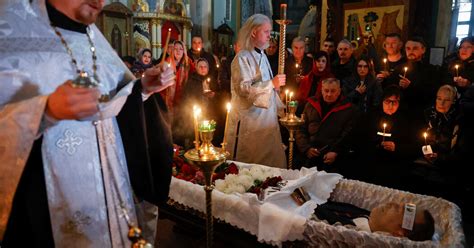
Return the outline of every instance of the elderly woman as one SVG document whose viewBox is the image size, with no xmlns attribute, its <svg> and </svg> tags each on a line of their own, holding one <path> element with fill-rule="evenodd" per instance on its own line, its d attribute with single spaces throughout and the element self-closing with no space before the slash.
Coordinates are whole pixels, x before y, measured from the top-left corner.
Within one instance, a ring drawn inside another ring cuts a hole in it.
<svg viewBox="0 0 474 248">
<path fill-rule="evenodd" d="M 439 88 L 437 92 L 435 105 L 425 110 L 425 117 L 427 125 L 427 136 L 425 145 L 431 146 L 432 153 L 424 152 L 424 160 L 416 160 L 412 172 L 414 177 L 413 181 L 418 185 L 410 191 L 414 192 L 442 197 L 455 202 L 459 204 L 459 200 L 464 197 L 460 195 L 463 189 L 462 185 L 466 182 L 459 180 L 462 176 L 462 159 L 458 151 L 458 138 L 460 118 L 456 107 L 457 92 L 454 86 L 448 85 L 444 85 Z"/>
<path fill-rule="evenodd" d="M 428 140 L 433 152 L 432 154 L 425 154 L 425 158 L 431 163 L 444 163 L 448 158 L 452 149 L 456 143 L 457 137 L 459 117 L 455 104 L 457 97 L 457 92 L 454 86 L 448 85 L 444 85 L 439 88 L 437 93 L 435 105 L 425 110 L 425 117 L 428 127 L 427 133 L 429 138 Z"/>
<path fill-rule="evenodd" d="M 279 129 L 278 118 L 278 111 L 283 111 L 283 105 L 278 95 L 279 87 L 285 85 L 286 76 L 282 74 L 272 78 L 271 66 L 264 52 L 269 44 L 272 22 L 266 15 L 256 14 L 247 19 L 246 23 L 242 27 L 239 32 L 237 44 L 241 49 L 232 62 L 231 92 L 232 96 L 232 109 L 229 115 L 229 121 L 226 136 L 229 151 L 234 160 L 250 163 L 255 163 L 282 168 L 286 168 L 286 160 Z"/>
</svg>

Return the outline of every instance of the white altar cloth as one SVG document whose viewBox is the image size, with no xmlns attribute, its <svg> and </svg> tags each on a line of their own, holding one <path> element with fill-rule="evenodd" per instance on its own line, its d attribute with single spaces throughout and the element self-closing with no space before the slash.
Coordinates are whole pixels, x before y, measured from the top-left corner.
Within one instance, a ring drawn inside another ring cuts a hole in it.
<svg viewBox="0 0 474 248">
<path fill-rule="evenodd" d="M 215 218 L 242 229 L 256 236 L 260 242 L 265 242 L 271 244 L 280 246 L 285 241 L 304 240 L 303 234 L 307 220 L 319 204 L 325 203 L 342 176 L 334 173 L 327 173 L 323 171 L 317 171 L 316 168 L 297 170 L 288 170 L 270 167 L 265 167 L 275 171 L 275 175 L 280 175 L 284 180 L 288 180 L 288 184 L 279 192 L 274 193 L 269 196 L 263 201 L 259 201 L 256 194 L 250 193 L 241 194 L 237 193 L 233 194 L 225 194 L 217 190 L 213 191 L 212 195 L 213 207 L 212 211 Z M 172 177 L 170 192 L 170 198 L 179 203 L 186 206 L 205 213 L 205 194 L 202 186 Z M 312 199 L 299 206 L 289 196 L 296 187 L 304 187 Z M 234 162 L 239 168 L 248 168 L 252 166 L 262 166 L 264 165 L 247 164 L 238 162 Z"/>
</svg>

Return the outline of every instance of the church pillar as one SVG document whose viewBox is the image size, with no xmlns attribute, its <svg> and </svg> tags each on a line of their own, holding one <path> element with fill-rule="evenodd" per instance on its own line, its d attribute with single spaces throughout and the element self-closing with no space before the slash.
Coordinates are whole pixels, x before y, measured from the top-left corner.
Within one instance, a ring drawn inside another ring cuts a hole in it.
<svg viewBox="0 0 474 248">
<path fill-rule="evenodd" d="M 151 44 L 152 56 L 155 60 L 157 57 L 157 41 L 156 37 L 157 27 L 157 23 L 155 19 L 152 19 L 151 22 Z"/>
<path fill-rule="evenodd" d="M 160 20 L 155 20 L 156 24 L 156 29 L 154 33 L 154 37 L 156 42 L 154 46 L 156 47 L 156 51 L 154 51 L 154 58 L 157 59 L 161 56 L 162 52 L 161 35 L 162 36 L 161 32 L 162 28 L 162 21 Z"/>
<path fill-rule="evenodd" d="M 191 47 L 191 27 L 189 25 L 185 24 L 184 23 L 183 34 L 183 41 L 185 45 L 186 45 L 188 49 L 189 48 Z"/>
</svg>

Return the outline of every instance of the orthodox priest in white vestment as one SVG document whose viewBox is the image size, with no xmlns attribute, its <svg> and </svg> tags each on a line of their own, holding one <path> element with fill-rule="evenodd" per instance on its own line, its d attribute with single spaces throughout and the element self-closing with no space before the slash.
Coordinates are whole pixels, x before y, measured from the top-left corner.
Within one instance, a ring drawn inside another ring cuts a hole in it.
<svg viewBox="0 0 474 248">
<path fill-rule="evenodd" d="M 165 120 L 167 110 L 159 94 L 143 95 L 140 80 L 136 80 L 111 47 L 95 25 L 86 25 L 76 22 L 41 0 L 9 0 L 0 2 L 0 239 L 5 246 L 34 247 L 131 247 L 127 235 L 129 228 L 124 212 L 134 224 L 137 220 L 134 198 L 146 199 L 156 204 L 167 199 L 171 172 L 172 146 L 169 124 Z M 65 82 L 77 78 L 77 68 L 97 76 L 100 92 L 108 95 L 110 100 L 97 106 L 100 112 L 81 120 L 56 120 L 45 114 L 49 94 Z"/>
<path fill-rule="evenodd" d="M 284 106 L 279 97 L 273 81 L 270 64 L 263 50 L 268 44 L 269 37 L 261 29 L 269 26 L 270 20 L 265 15 L 257 14 L 250 17 L 239 33 L 238 46 L 243 49 L 235 57 L 231 66 L 232 70 L 231 83 L 232 104 L 226 136 L 227 148 L 233 159 L 248 163 L 254 163 L 281 168 L 286 168 L 286 160 L 278 122 L 278 114 L 283 112 Z M 253 32 L 260 32 L 263 40 L 260 46 L 256 45 L 258 41 Z"/>
</svg>

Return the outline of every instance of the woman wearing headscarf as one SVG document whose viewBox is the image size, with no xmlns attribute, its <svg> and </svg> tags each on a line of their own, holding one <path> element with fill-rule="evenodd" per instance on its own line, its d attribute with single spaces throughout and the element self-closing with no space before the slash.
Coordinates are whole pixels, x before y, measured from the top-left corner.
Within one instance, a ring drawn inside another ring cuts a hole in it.
<svg viewBox="0 0 474 248">
<path fill-rule="evenodd" d="M 141 77 L 145 70 L 149 68 L 153 67 L 152 58 L 152 53 L 150 49 L 146 48 L 142 48 L 139 52 L 137 58 L 138 56 L 138 58 L 134 63 L 131 70 L 133 74 L 137 77 Z"/>
<path fill-rule="evenodd" d="M 314 54 L 314 60 L 312 69 L 310 73 L 302 78 L 301 82 L 298 89 L 296 93 L 296 98 L 298 102 L 298 107 L 297 114 L 300 114 L 303 110 L 307 100 L 310 97 L 315 96 L 319 98 L 321 95 L 321 83 L 324 79 L 334 77 L 330 71 L 329 58 L 327 53 L 323 51 L 319 51 Z"/>
</svg>

